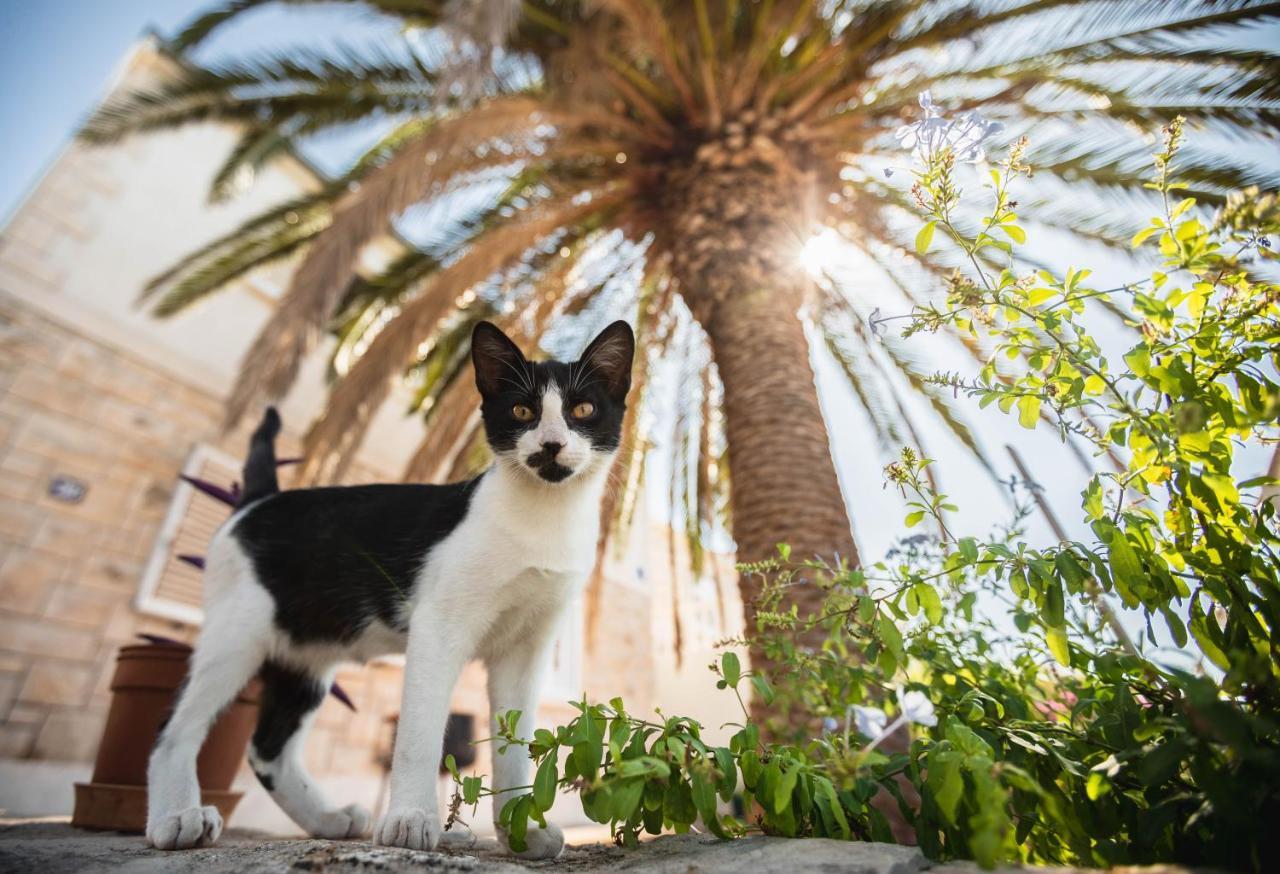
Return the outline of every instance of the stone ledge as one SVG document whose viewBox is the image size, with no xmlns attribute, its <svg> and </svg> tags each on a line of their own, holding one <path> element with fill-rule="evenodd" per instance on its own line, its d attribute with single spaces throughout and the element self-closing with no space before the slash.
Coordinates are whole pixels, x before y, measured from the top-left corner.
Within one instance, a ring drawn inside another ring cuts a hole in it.
<svg viewBox="0 0 1280 874">
<path fill-rule="evenodd" d="M 576 872 L 633 872 L 637 874 L 698 874 L 823 872 L 833 874 L 981 874 L 972 863 L 933 864 L 913 848 L 879 843 L 850 843 L 819 839 L 795 840 L 754 836 L 726 843 L 702 836 L 662 836 L 630 851 L 604 844 L 570 846 L 557 861 L 523 862 L 501 854 L 491 838 L 464 855 L 391 849 L 360 841 L 278 840 L 244 831 L 228 831 L 216 847 L 171 853 L 152 850 L 137 836 L 91 832 L 70 828 L 65 819 L 43 820 L 0 819 L 0 871 L 37 871 L 41 874 L 110 871 L 131 874 L 210 872 L 221 874 L 300 874 L 305 871 L 332 874 L 423 872 L 484 872 L 488 874 L 521 874 L 538 868 Z M 1124 869 L 1132 874 L 1187 874 L 1187 869 L 1175 865 Z M 1023 869 L 1003 867 L 997 874 L 1030 871 L 1078 872 L 1084 869 Z"/>
</svg>

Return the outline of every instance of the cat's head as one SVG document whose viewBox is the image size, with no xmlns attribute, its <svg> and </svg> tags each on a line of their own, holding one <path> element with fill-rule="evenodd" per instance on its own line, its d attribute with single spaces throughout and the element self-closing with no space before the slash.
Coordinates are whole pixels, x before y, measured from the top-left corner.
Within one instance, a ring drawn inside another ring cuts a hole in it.
<svg viewBox="0 0 1280 874">
<path fill-rule="evenodd" d="M 619 446 L 635 345 L 632 330 L 626 322 L 618 321 L 608 326 L 590 343 L 577 362 L 548 361 L 530 362 L 503 332 L 490 322 L 480 322 L 474 329 L 471 347 L 477 385 L 482 398 L 481 410 L 488 441 L 499 461 L 545 483 L 565 483 L 607 465 Z"/>
</svg>

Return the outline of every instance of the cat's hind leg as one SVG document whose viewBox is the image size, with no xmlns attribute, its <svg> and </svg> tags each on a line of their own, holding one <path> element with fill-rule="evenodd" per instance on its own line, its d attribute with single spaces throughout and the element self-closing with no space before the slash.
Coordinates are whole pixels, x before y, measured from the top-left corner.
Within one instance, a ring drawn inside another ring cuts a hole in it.
<svg viewBox="0 0 1280 874">
<path fill-rule="evenodd" d="M 294 822 L 314 837 L 333 839 L 357 838 L 369 833 L 372 815 L 356 804 L 339 807 L 331 805 L 306 771 L 303 762 L 304 740 L 331 682 L 331 671 L 320 673 L 275 661 L 268 661 L 260 671 L 264 686 L 261 710 L 250 753 L 250 763 L 259 780 L 275 801 Z"/>
</svg>

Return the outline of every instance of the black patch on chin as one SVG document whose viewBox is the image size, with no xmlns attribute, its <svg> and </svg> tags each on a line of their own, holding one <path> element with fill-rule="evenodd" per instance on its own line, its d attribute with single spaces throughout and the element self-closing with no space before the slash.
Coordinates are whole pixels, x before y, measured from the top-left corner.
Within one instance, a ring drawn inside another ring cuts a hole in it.
<svg viewBox="0 0 1280 874">
<path fill-rule="evenodd" d="M 545 480 L 554 483 L 562 482 L 573 473 L 572 469 L 560 463 L 556 459 L 558 448 L 554 451 L 545 448 L 530 455 L 526 460 L 528 465 L 537 471 L 540 477 Z"/>
<path fill-rule="evenodd" d="M 275 787 L 274 784 L 274 779 L 271 774 L 258 771 L 259 770 L 254 769 L 254 773 L 261 784 L 268 792 L 273 792 Z"/>
<path fill-rule="evenodd" d="M 573 470 L 553 460 L 542 464 L 534 465 L 532 463 L 533 455 L 530 459 L 531 466 L 534 466 L 541 478 L 549 482 L 558 483 L 569 477 L 573 472 Z"/>
</svg>

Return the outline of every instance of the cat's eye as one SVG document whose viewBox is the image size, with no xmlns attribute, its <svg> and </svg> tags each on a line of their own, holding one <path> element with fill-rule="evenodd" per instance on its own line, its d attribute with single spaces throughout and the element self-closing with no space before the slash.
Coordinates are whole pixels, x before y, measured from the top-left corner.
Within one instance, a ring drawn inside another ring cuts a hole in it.
<svg viewBox="0 0 1280 874">
<path fill-rule="evenodd" d="M 522 404 L 517 404 L 512 407 L 511 414 L 517 421 L 524 422 L 532 421 L 534 417 L 534 412 L 529 406 Z"/>
<path fill-rule="evenodd" d="M 595 409 L 594 405 L 589 402 L 581 402 L 573 407 L 571 414 L 575 419 L 583 419 L 589 417 L 594 413 Z"/>
</svg>

